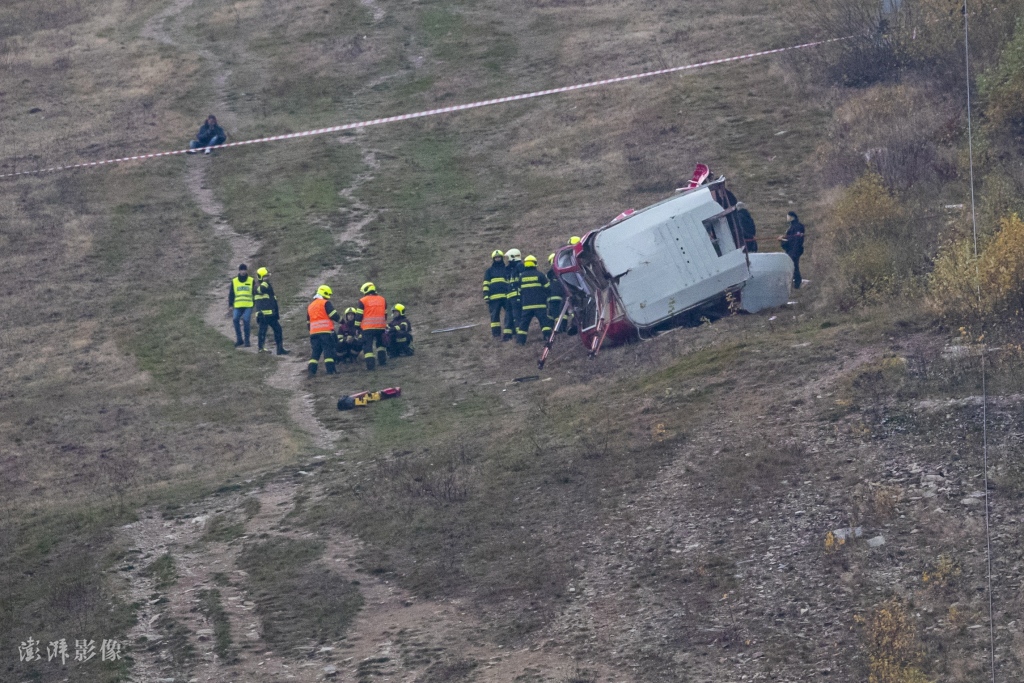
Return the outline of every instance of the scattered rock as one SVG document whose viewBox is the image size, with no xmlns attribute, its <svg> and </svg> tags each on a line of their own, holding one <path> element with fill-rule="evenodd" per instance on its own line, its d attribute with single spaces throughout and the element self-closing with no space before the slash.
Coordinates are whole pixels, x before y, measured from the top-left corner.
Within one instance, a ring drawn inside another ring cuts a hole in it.
<svg viewBox="0 0 1024 683">
<path fill-rule="evenodd" d="M 324 667 L 323 672 L 326 677 L 333 677 L 337 675 L 338 671 L 337 667 L 331 665 L 327 665 L 329 666 Z"/>
<path fill-rule="evenodd" d="M 876 548 L 881 546 L 885 544 L 885 537 L 880 535 L 867 540 L 868 547 Z"/>
<path fill-rule="evenodd" d="M 863 533 L 863 527 L 857 526 L 859 527 L 847 527 L 833 530 L 832 533 L 837 540 L 845 541 L 862 537 Z"/>
</svg>

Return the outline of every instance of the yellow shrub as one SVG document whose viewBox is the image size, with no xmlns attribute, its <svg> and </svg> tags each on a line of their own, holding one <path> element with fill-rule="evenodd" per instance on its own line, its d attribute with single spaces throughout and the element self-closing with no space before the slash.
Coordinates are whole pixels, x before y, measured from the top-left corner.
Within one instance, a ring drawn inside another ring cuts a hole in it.
<svg viewBox="0 0 1024 683">
<path fill-rule="evenodd" d="M 927 679 L 917 666 L 921 656 L 921 649 L 914 626 L 903 602 L 895 597 L 880 605 L 865 622 L 865 637 L 867 642 L 869 666 L 869 683 L 929 683 Z"/>
<path fill-rule="evenodd" d="M 997 317 L 1004 320 L 1009 316 L 1020 316 L 1024 310 L 1024 221 L 1015 213 L 1000 221 L 999 229 L 984 245 L 979 257 L 975 259 L 973 238 L 968 236 L 950 243 L 941 248 L 928 281 L 929 302 L 937 313 L 949 319 L 970 324 Z"/>
</svg>

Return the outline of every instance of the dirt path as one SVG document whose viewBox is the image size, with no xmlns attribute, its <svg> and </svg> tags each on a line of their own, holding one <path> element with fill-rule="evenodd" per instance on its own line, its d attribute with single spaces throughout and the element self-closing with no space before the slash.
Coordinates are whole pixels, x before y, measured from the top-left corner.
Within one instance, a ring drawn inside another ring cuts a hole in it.
<svg viewBox="0 0 1024 683">
<path fill-rule="evenodd" d="M 133 680 L 245 681 L 364 681 L 371 677 L 405 681 L 419 680 L 429 672 L 435 681 L 457 678 L 470 671 L 478 681 L 565 680 L 576 668 L 569 656 L 536 646 L 512 651 L 479 639 L 484 627 L 457 604 L 420 600 L 389 582 L 357 572 L 354 560 L 361 550 L 359 541 L 339 533 L 323 538 L 327 550 L 319 562 L 346 581 L 358 581 L 364 604 L 343 641 L 325 644 L 310 642 L 301 655 L 272 652 L 262 640 L 261 623 L 247 592 L 245 573 L 235 567 L 246 540 L 301 533 L 282 528 L 300 493 L 315 501 L 323 492 L 311 479 L 327 456 L 319 456 L 297 477 L 284 475 L 257 489 L 200 501 L 185 513 L 166 520 L 156 509 L 140 511 L 140 520 L 123 528 L 121 535 L 134 564 L 122 568 L 128 600 L 142 605 L 130 637 L 135 646 Z M 142 36 L 192 51 L 212 65 L 216 112 L 230 128 L 237 122 L 226 101 L 230 72 L 222 69 L 216 55 L 195 45 L 176 24 L 195 0 L 177 0 L 146 23 Z M 211 219 L 216 235 L 228 241 L 231 253 L 228 272 L 238 263 L 251 261 L 260 248 L 258 240 L 236 233 L 224 218 L 224 208 L 207 184 L 208 170 L 218 160 L 201 155 L 188 159 L 185 184 L 199 207 Z M 372 179 L 379 162 L 361 134 L 339 137 L 339 144 L 358 144 L 365 169 L 340 195 L 346 202 L 338 222 L 324 221 L 338 243 L 350 243 L 360 249 L 365 245 L 362 232 L 379 214 L 357 197 L 359 189 Z M 290 393 L 289 416 L 322 448 L 333 452 L 339 435 L 315 418 L 312 396 L 304 390 L 304 358 L 296 354 L 282 359 L 266 383 Z M 200 596 L 218 590 L 232 642 L 230 664 L 216 653 L 216 626 L 200 606 Z M 234 330 L 226 309 L 225 282 L 217 281 L 210 288 L 204 321 L 233 341 Z M 145 569 L 164 555 L 172 559 L 177 578 L 172 585 L 162 585 Z M 243 531 L 230 540 L 211 540 L 209 532 L 218 524 L 241 524 Z M 339 272 L 340 265 L 317 274 L 303 288 L 310 291 Z M 374 0 L 362 0 L 378 23 L 386 14 Z M 284 319 L 303 314 L 303 305 L 281 312 Z M 260 510 L 247 518 L 245 510 Z"/>
</svg>

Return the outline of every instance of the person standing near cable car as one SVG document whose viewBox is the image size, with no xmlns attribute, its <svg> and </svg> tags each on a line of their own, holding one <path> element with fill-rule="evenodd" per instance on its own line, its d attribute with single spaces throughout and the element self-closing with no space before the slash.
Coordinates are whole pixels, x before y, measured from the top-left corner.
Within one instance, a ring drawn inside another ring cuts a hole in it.
<svg viewBox="0 0 1024 683">
<path fill-rule="evenodd" d="M 802 282 L 802 276 L 800 271 L 799 262 L 804 250 L 805 227 L 799 220 L 796 212 L 791 211 L 786 214 L 790 226 L 785 234 L 778 237 L 782 248 L 790 257 L 794 263 L 793 284 L 793 289 L 800 289 Z"/>
</svg>

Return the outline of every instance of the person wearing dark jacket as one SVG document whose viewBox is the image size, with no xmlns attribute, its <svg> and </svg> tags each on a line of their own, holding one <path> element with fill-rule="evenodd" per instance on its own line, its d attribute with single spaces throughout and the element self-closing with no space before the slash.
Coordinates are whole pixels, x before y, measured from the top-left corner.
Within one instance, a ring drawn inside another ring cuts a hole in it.
<svg viewBox="0 0 1024 683">
<path fill-rule="evenodd" d="M 259 267 L 257 271 L 257 284 L 254 297 L 258 330 L 258 352 L 270 351 L 265 348 L 268 327 L 273 330 L 277 355 L 285 355 L 290 352 L 283 348 L 283 334 L 279 319 L 279 307 L 273 287 L 269 279 L 270 274 L 266 267 Z"/>
<path fill-rule="evenodd" d="M 536 257 L 529 255 L 522 261 L 523 269 L 518 278 L 521 311 L 521 315 L 517 323 L 517 344 L 525 345 L 532 319 L 536 317 L 542 329 L 542 333 L 545 340 L 551 336 L 551 323 L 547 316 L 548 300 L 550 288 L 547 277 L 536 269 L 537 261 Z"/>
<path fill-rule="evenodd" d="M 361 330 L 356 321 L 356 313 L 354 307 L 345 308 L 344 316 L 337 328 L 337 360 L 343 363 L 351 363 L 359 358 L 362 348 Z"/>
<path fill-rule="evenodd" d="M 758 245 L 756 239 L 756 227 L 753 218 L 743 202 L 737 202 L 735 212 L 740 232 L 743 237 L 745 244 L 747 253 L 756 253 L 758 250 Z"/>
<path fill-rule="evenodd" d="M 385 337 L 388 356 L 395 357 L 402 355 L 414 356 L 414 349 L 412 345 L 413 339 L 411 323 L 405 313 L 406 309 L 403 304 L 398 303 L 393 306 L 391 319 L 388 324 L 388 328 Z"/>
<path fill-rule="evenodd" d="M 515 323 L 509 299 L 511 284 L 509 277 L 509 270 L 504 261 L 504 254 L 499 250 L 494 250 L 491 255 L 492 263 L 485 273 L 483 284 L 483 298 L 489 309 L 491 333 L 494 338 L 501 337 L 503 341 L 511 340 L 514 330 Z M 501 323 L 502 309 L 505 313 L 505 323 L 503 329 Z"/>
<path fill-rule="evenodd" d="M 194 154 L 198 148 L 205 148 L 205 154 L 211 154 L 211 147 L 226 143 L 226 134 L 223 128 L 219 126 L 216 117 L 211 114 L 200 128 L 194 140 L 190 142 L 190 146 L 189 153 Z"/>
<path fill-rule="evenodd" d="M 549 323 L 552 327 L 551 333 L 554 334 L 560 331 L 559 329 L 553 329 L 554 325 L 560 315 L 565 302 L 566 293 L 565 289 L 553 267 L 554 253 L 549 255 L 548 260 L 550 267 L 546 275 L 549 285 L 549 290 L 547 302 L 547 314 Z M 562 321 L 561 328 L 565 329 L 568 319 Z"/>
<path fill-rule="evenodd" d="M 519 278 L 524 269 L 524 265 L 520 249 L 514 248 L 506 250 L 505 254 L 507 258 L 508 268 L 508 278 L 510 289 L 508 296 L 508 308 L 512 315 L 513 329 L 518 327 L 519 321 L 522 316 L 522 305 Z"/>
<path fill-rule="evenodd" d="M 789 227 L 785 235 L 779 237 L 782 248 L 790 257 L 794 262 L 793 285 L 794 289 L 800 289 L 802 282 L 802 277 L 799 266 L 799 260 L 804 250 L 804 245 L 805 229 L 795 212 L 790 211 L 787 215 L 789 223 Z"/>
</svg>

